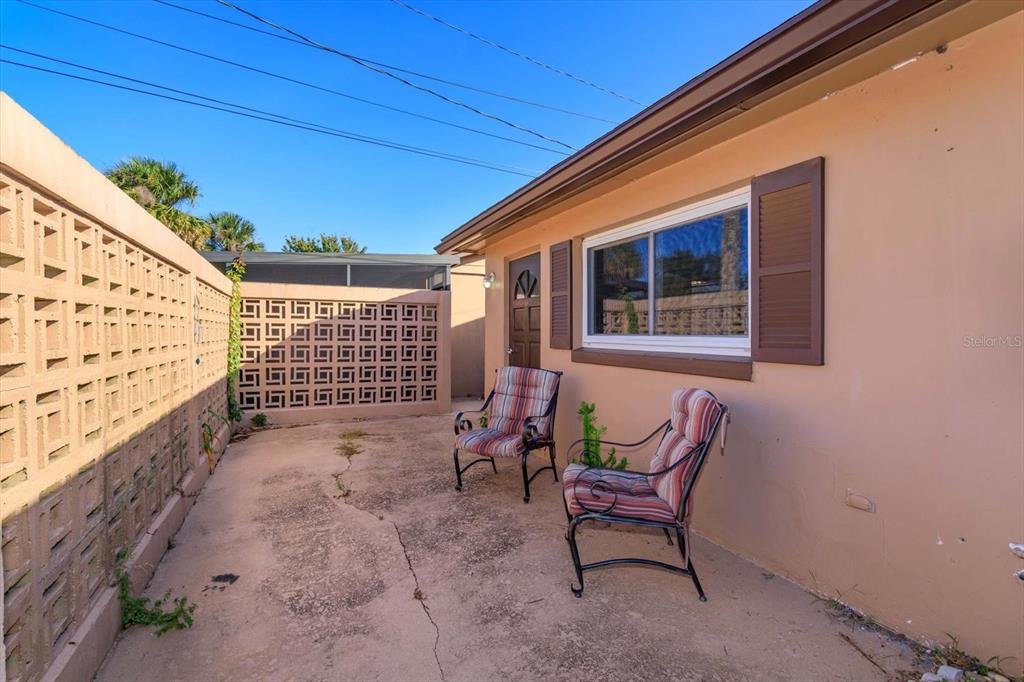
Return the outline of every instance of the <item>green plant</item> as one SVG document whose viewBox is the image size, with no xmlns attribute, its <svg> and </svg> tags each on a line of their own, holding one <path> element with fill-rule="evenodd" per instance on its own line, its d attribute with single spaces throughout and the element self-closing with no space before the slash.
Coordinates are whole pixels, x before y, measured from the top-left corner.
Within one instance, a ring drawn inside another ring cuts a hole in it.
<svg viewBox="0 0 1024 682">
<path fill-rule="evenodd" d="M 350 459 L 355 455 L 361 453 L 362 449 L 357 445 L 353 441 L 363 438 L 367 435 L 367 432 L 361 429 L 351 429 L 338 434 L 339 441 L 335 449 L 337 454 Z"/>
<path fill-rule="evenodd" d="M 253 415 L 251 419 L 253 426 L 260 428 L 264 427 L 267 424 L 268 420 L 267 416 L 263 413 L 258 413 Z"/>
<path fill-rule="evenodd" d="M 249 251 L 262 252 L 265 248 L 263 242 L 257 242 L 253 223 L 235 212 L 219 212 L 210 214 L 206 219 L 212 230 L 212 234 L 206 244 L 207 249 L 213 251 L 227 251 L 240 252 Z"/>
<path fill-rule="evenodd" d="M 1005 657 L 993 656 L 983 663 L 978 658 L 967 653 L 960 648 L 959 639 L 950 634 L 945 633 L 950 640 L 949 644 L 933 646 L 932 653 L 939 662 L 968 672 L 986 675 L 991 672 L 1002 674 L 1000 667 L 1004 661 L 1013 660 L 1013 657 Z"/>
<path fill-rule="evenodd" d="M 215 458 L 213 451 L 215 436 L 215 432 L 210 419 L 205 419 L 201 425 L 202 435 L 202 442 L 203 448 L 207 455 L 209 468 L 211 475 L 215 467 Z M 220 414 L 209 408 L 207 408 L 205 415 L 219 419 L 230 426 L 228 418 Z"/>
<path fill-rule="evenodd" d="M 132 596 L 132 586 L 130 576 L 123 566 L 131 553 L 129 547 L 118 552 L 114 578 L 119 600 L 122 606 L 122 628 L 126 629 L 134 625 L 151 625 L 155 627 L 155 636 L 161 636 L 171 630 L 192 628 L 193 622 L 193 615 L 196 605 L 188 601 L 187 597 L 180 597 L 170 600 L 174 607 L 166 611 L 162 606 L 169 600 L 169 591 L 162 598 L 151 603 L 149 598 Z"/>
<path fill-rule="evenodd" d="M 478 423 L 481 428 L 487 428 L 489 423 L 490 414 L 489 411 L 484 411 L 478 419 Z"/>
<path fill-rule="evenodd" d="M 579 408 L 578 413 L 582 420 L 583 426 L 583 446 L 578 460 L 587 466 L 609 468 L 624 470 L 628 465 L 627 458 L 617 459 L 615 447 L 611 448 L 606 457 L 602 453 L 602 447 L 599 441 L 606 431 L 606 427 L 598 425 L 596 419 L 596 409 L 595 404 L 582 401 Z"/>
<path fill-rule="evenodd" d="M 246 269 L 244 258 L 240 254 L 227 267 L 225 273 L 232 284 L 231 296 L 229 306 L 228 348 L 227 369 L 227 398 L 229 418 L 233 421 L 237 422 L 241 421 L 242 412 L 236 396 L 236 390 L 237 380 L 242 358 L 240 309 L 241 305 L 241 281 Z"/>
<path fill-rule="evenodd" d="M 348 441 L 342 441 L 336 445 L 336 454 L 347 458 L 351 458 L 362 451 L 358 446 Z"/>
<path fill-rule="evenodd" d="M 283 249 L 284 252 L 344 253 L 351 254 L 361 254 L 366 252 L 367 248 L 359 245 L 356 241 L 349 237 L 326 233 L 322 233 L 318 238 L 310 238 L 294 235 L 286 237 Z"/>
<path fill-rule="evenodd" d="M 623 290 L 622 299 L 625 303 L 624 308 L 624 315 L 626 323 L 626 333 L 631 334 L 640 334 L 639 318 L 634 301 L 625 290 Z"/>
<path fill-rule="evenodd" d="M 133 156 L 117 163 L 106 172 L 107 177 L 147 211 L 195 249 L 202 249 L 213 232 L 206 221 L 183 210 L 182 205 L 192 205 L 201 195 L 199 188 L 185 173 L 177 168 L 175 164 L 145 157 Z"/>
</svg>

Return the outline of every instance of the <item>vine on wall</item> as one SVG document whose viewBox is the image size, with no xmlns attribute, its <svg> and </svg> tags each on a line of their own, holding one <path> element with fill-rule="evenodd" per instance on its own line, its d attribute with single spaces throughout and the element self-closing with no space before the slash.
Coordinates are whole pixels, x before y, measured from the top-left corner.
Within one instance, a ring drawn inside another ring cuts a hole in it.
<svg viewBox="0 0 1024 682">
<path fill-rule="evenodd" d="M 241 421 L 242 412 L 236 397 L 236 386 L 242 358 L 241 335 L 241 281 L 246 269 L 244 257 L 240 254 L 227 267 L 225 273 L 232 284 L 229 312 L 227 375 L 227 398 L 229 419 L 236 422 Z"/>
</svg>

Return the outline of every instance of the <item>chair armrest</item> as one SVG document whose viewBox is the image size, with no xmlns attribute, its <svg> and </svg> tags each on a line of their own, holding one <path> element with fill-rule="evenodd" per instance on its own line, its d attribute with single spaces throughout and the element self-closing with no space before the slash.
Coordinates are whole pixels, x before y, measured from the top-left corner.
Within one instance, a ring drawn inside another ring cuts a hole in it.
<svg viewBox="0 0 1024 682">
<path fill-rule="evenodd" d="M 484 403 L 479 409 L 473 410 L 466 410 L 458 412 L 455 416 L 453 428 L 456 436 L 463 432 L 473 429 L 473 422 L 464 415 L 469 414 L 481 414 L 485 412 L 490 404 L 494 394 L 493 390 L 488 396 Z"/>
<path fill-rule="evenodd" d="M 549 416 L 545 414 L 543 415 L 532 415 L 527 417 L 524 421 L 522 435 L 525 442 L 530 443 L 546 442 L 548 439 L 548 434 L 541 434 L 537 426 L 538 421 Z"/>
<path fill-rule="evenodd" d="M 636 475 L 642 473 L 599 467 L 588 467 L 578 474 L 573 484 L 573 496 L 577 504 L 587 513 L 604 514 L 611 513 L 619 500 L 620 492 L 629 495 L 616 487 L 607 479 L 612 476 Z M 601 501 L 600 506 L 594 507 L 587 504 L 579 494 L 580 485 L 589 489 L 590 497 Z"/>
<path fill-rule="evenodd" d="M 630 496 L 628 492 L 618 489 L 609 482 L 608 478 L 612 476 L 641 477 L 650 480 L 666 474 L 681 466 L 693 457 L 705 447 L 705 442 L 695 445 L 687 454 L 668 467 L 654 472 L 648 472 L 614 469 L 602 467 L 588 467 L 578 474 L 573 485 L 573 492 L 577 504 L 589 513 L 604 514 L 611 513 L 619 500 L 620 494 Z M 581 484 L 588 487 L 591 497 L 602 500 L 602 506 L 598 508 L 593 508 L 587 505 L 578 494 L 578 489 Z"/>
<path fill-rule="evenodd" d="M 670 424 L 670 420 L 666 420 L 647 436 L 639 441 L 631 443 L 627 443 L 600 439 L 590 439 L 582 438 L 575 441 L 570 445 L 566 452 L 567 456 L 567 461 L 572 461 L 574 447 L 589 443 L 614 446 L 619 447 L 637 447 L 645 444 L 649 442 L 658 434 L 667 428 Z M 634 472 L 638 474 L 644 472 Z"/>
<path fill-rule="evenodd" d="M 472 429 L 473 425 L 472 421 L 464 416 L 467 414 L 480 413 L 484 410 L 467 410 L 458 412 L 455 416 L 453 425 L 455 435 L 459 435 L 461 433 Z"/>
</svg>

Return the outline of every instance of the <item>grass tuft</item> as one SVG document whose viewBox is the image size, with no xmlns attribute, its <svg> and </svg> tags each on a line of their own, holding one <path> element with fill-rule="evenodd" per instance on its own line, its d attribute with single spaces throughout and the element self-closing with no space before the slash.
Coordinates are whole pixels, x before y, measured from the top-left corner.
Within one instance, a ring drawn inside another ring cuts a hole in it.
<svg viewBox="0 0 1024 682">
<path fill-rule="evenodd" d="M 340 433 L 338 437 L 339 441 L 335 448 L 336 454 L 351 459 L 353 456 L 362 452 L 362 448 L 357 445 L 354 441 L 364 438 L 368 434 L 360 429 L 352 429 Z"/>
</svg>

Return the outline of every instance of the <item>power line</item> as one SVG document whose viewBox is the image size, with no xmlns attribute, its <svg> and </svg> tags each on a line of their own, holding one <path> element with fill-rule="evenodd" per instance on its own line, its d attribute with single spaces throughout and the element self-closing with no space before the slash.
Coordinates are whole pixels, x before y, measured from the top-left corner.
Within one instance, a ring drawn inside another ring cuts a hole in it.
<svg viewBox="0 0 1024 682">
<path fill-rule="evenodd" d="M 501 123 L 505 125 L 574 151 L 579 149 L 556 138 L 544 134 L 525 126 L 519 125 L 501 117 L 484 111 L 431 89 L 408 80 L 388 70 L 371 64 L 358 57 L 338 50 L 330 46 L 320 43 L 297 32 L 224 0 L 216 0 L 219 4 L 239 12 L 259 22 L 289 34 L 321 50 L 335 54 L 367 69 L 395 80 L 410 87 L 438 98 L 446 102 L 472 112 L 478 115 Z"/>
<path fill-rule="evenodd" d="M 481 88 L 377 61 L 362 57 L 357 57 L 363 61 L 383 68 L 485 95 L 559 113 L 610 124 L 617 124 L 618 121 L 592 115 Z M 159 4 L 240 28 L 313 49 L 315 47 L 301 40 L 224 18 L 189 7 L 164 0 L 152 0 Z"/>
<path fill-rule="evenodd" d="M 617 98 L 642 106 L 642 103 L 633 98 L 619 93 L 557 67 L 551 65 L 481 36 L 473 32 L 428 13 L 399 0 L 390 0 L 395 4 L 412 12 L 492 47 L 522 59 L 528 62 L 566 77 Z"/>
<path fill-rule="evenodd" d="M 536 177 L 533 171 L 523 172 L 527 170 L 425 148 L 418 147 L 331 128 L 318 124 L 303 124 L 291 122 L 287 117 L 276 114 L 270 114 L 273 118 L 181 98 L 99 80 L 2 58 L 1 63 L 77 80 L 87 82 L 207 109 L 223 112 L 243 117 L 373 145 L 459 163 L 531 178 Z M 240 105 L 228 104 L 239 109 L 249 109 Z"/>
<path fill-rule="evenodd" d="M 79 69 L 126 81 L 183 95 L 259 114 L 278 118 L 303 125 L 321 128 L 340 133 L 349 134 L 349 131 L 342 130 L 321 124 L 278 114 L 271 112 L 214 98 L 196 93 L 167 86 L 70 61 L 0 43 L 0 48 Z"/>
<path fill-rule="evenodd" d="M 18 0 L 23 4 L 108 30 L 238 68 L 331 94 L 344 98 L 414 117 L 485 136 L 553 153 L 565 155 L 563 151 L 458 124 L 360 97 L 305 81 L 276 73 L 165 41 L 93 20 L 36 4 L 27 0 Z"/>
</svg>

